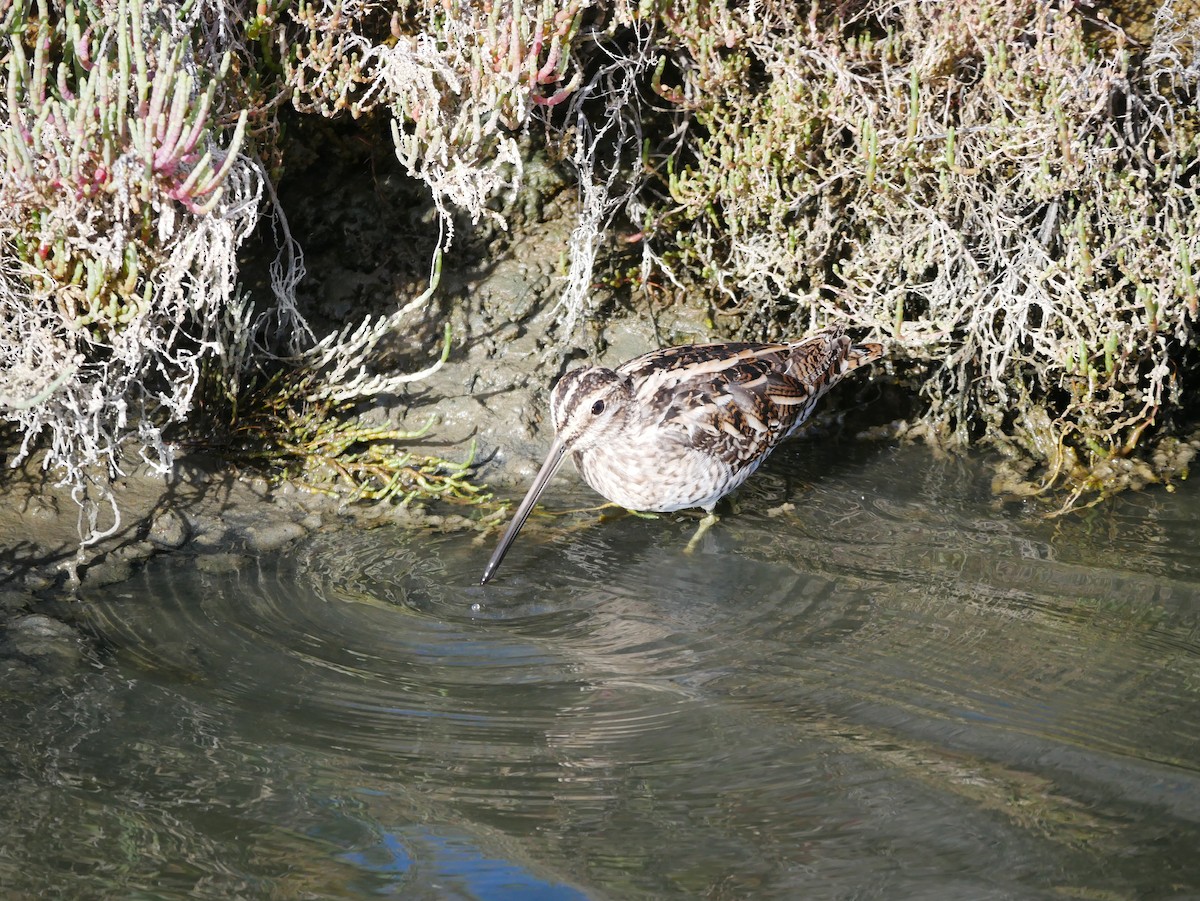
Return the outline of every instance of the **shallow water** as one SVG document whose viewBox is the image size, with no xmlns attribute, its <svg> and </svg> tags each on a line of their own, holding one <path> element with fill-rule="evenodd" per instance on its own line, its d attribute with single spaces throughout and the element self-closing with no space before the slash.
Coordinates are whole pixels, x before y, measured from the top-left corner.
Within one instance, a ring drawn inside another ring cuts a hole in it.
<svg viewBox="0 0 1200 901">
<path fill-rule="evenodd" d="M 935 461 L 924 450 L 796 441 L 775 456 L 689 558 L 680 553 L 696 523 L 688 517 L 598 519 L 594 513 L 534 520 L 491 585 L 476 584 L 493 542 L 383 530 L 315 537 L 274 558 L 175 555 L 154 560 L 131 581 L 89 593 L 88 624 L 103 640 L 103 657 L 68 690 L 42 703 L 4 699 L 0 758 L 0 884 L 8 897 L 633 899 L 637 898 L 1142 899 L 1200 897 L 1200 485 L 1128 496 L 1055 522 L 990 497 L 987 470 L 977 461 Z M 590 503 L 593 496 L 560 478 L 544 500 L 558 508 Z"/>
</svg>

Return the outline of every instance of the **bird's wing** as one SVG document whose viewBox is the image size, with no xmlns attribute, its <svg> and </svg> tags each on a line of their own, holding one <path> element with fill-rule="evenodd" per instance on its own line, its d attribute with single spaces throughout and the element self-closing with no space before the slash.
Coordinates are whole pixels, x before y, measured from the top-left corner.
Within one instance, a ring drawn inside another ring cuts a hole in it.
<svg viewBox="0 0 1200 901">
<path fill-rule="evenodd" d="M 849 342 L 838 329 L 830 329 L 795 344 L 763 344 L 737 343 L 683 346 L 655 351 L 621 365 L 619 371 L 631 377 L 638 406 L 651 424 L 694 448 L 707 452 L 737 468 L 757 460 L 802 423 L 821 394 L 841 375 L 839 363 L 845 359 Z"/>
</svg>

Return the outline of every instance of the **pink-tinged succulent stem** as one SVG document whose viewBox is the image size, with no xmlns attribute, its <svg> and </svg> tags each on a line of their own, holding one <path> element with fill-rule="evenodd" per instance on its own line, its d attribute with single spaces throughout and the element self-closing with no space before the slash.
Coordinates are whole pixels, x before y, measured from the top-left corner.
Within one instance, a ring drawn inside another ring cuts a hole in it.
<svg viewBox="0 0 1200 901">
<path fill-rule="evenodd" d="M 57 85 L 60 97 L 67 101 L 73 101 L 76 99 L 75 95 L 70 89 L 66 81 L 66 65 L 59 65 L 57 75 Z"/>
<path fill-rule="evenodd" d="M 212 212 L 222 196 L 223 188 L 216 186 L 211 197 L 205 202 L 199 202 L 192 196 L 176 191 L 168 192 L 168 196 L 180 203 L 191 213 L 198 216 L 205 215 Z"/>
<path fill-rule="evenodd" d="M 535 80 L 537 84 L 547 84 L 561 79 L 561 74 L 557 71 L 561 55 L 560 38 L 556 35 L 552 41 L 550 51 L 546 63 L 536 74 Z"/>
<path fill-rule="evenodd" d="M 529 53 L 527 57 L 531 62 L 535 64 L 541 53 L 542 48 L 544 44 L 544 29 L 540 14 L 536 25 Z"/>
<path fill-rule="evenodd" d="M 154 155 L 154 167 L 156 171 L 168 172 L 174 169 L 178 164 L 182 155 L 178 143 L 185 119 L 185 113 L 190 91 L 190 77 L 183 75 L 177 79 L 169 117 L 166 122 L 166 132 L 160 137 L 161 145 Z"/>
<path fill-rule="evenodd" d="M 524 61 L 524 70 L 528 73 L 531 83 L 536 78 L 537 62 L 540 57 L 544 41 L 544 25 L 543 10 L 540 6 L 537 11 L 537 15 L 531 37 L 529 49 Z"/>
<path fill-rule="evenodd" d="M 534 103 L 540 106 L 552 107 L 561 103 L 577 90 L 581 81 L 581 75 L 577 72 L 569 83 L 565 87 L 549 97 L 542 97 L 534 94 L 532 98 Z"/>
<path fill-rule="evenodd" d="M 193 124 L 182 144 L 182 154 L 189 154 L 193 152 L 199 141 L 208 122 L 208 113 L 213 94 L 211 86 L 201 97 L 199 106 L 196 111 Z"/>
<path fill-rule="evenodd" d="M 201 178 L 211 174 L 211 154 L 206 152 L 182 184 L 175 189 L 172 195 L 176 200 L 182 197 L 190 197 Z"/>
<path fill-rule="evenodd" d="M 508 21 L 510 26 L 508 72 L 519 72 L 521 64 L 521 9 L 520 0 L 513 0 L 512 6 L 513 12 Z"/>
<path fill-rule="evenodd" d="M 94 25 L 89 25 L 81 34 L 75 45 L 74 50 L 76 58 L 80 64 L 84 71 L 90 72 L 94 66 L 91 56 L 91 37 L 94 29 Z"/>
</svg>

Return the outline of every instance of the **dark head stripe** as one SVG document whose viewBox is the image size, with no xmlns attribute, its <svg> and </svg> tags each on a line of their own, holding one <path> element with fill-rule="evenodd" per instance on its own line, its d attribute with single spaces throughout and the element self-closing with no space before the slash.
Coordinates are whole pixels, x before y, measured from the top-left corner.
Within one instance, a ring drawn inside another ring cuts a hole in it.
<svg viewBox="0 0 1200 901">
<path fill-rule="evenodd" d="M 620 377 L 613 370 L 601 367 L 591 366 L 570 370 L 561 378 L 552 395 L 552 413 L 557 427 L 566 422 L 579 404 L 584 403 L 590 406 L 596 396 L 607 394 L 615 383 L 620 382 Z"/>
</svg>

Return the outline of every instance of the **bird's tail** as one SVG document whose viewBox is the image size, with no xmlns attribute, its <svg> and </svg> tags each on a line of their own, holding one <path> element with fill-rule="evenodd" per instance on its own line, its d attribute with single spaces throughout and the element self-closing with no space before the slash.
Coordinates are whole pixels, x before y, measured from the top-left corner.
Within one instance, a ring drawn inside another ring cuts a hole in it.
<svg viewBox="0 0 1200 901">
<path fill-rule="evenodd" d="M 818 396 L 853 370 L 882 358 L 884 347 L 879 343 L 854 344 L 841 324 L 835 324 L 813 334 L 803 340 L 790 345 L 792 352 L 788 365 L 788 374 L 811 386 L 820 386 Z"/>
<path fill-rule="evenodd" d="M 879 343 L 866 343 L 857 345 L 851 345 L 847 353 L 844 364 L 844 372 L 848 372 L 862 366 L 873 362 L 881 358 L 883 354 L 883 345 Z"/>
</svg>

